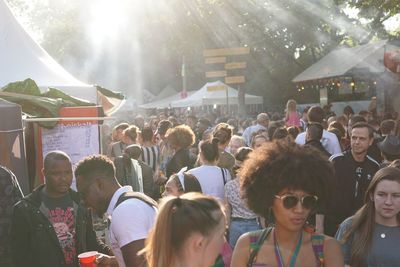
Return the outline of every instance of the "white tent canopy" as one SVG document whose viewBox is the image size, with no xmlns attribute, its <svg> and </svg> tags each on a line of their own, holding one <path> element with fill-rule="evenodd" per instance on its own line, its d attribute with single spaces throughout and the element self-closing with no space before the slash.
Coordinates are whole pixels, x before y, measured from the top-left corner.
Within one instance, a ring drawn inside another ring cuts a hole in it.
<svg viewBox="0 0 400 267">
<path fill-rule="evenodd" d="M 176 95 L 178 93 L 179 93 L 176 89 L 169 85 L 168 85 L 153 99 L 157 100 L 161 100 L 166 98 L 169 97 Z"/>
<path fill-rule="evenodd" d="M 385 68 L 383 62 L 385 51 L 390 51 L 396 49 L 396 47 L 388 44 L 387 40 L 374 42 L 349 48 L 341 46 L 327 54 L 327 55 L 295 77 L 292 81 L 296 83 L 341 76 L 345 75 L 358 70 L 367 70 L 372 73 L 381 73 L 385 71 Z"/>
<path fill-rule="evenodd" d="M 228 101 L 230 105 L 238 104 L 238 91 L 230 86 L 226 85 L 220 81 L 206 83 L 202 88 L 201 88 L 190 96 L 185 99 L 181 100 L 174 101 L 171 103 L 171 107 L 193 107 L 218 104 L 216 105 L 226 105 L 226 99 L 227 99 L 225 90 L 211 91 L 208 90 L 208 87 L 215 86 L 219 86 L 223 85 L 227 87 L 228 93 Z M 245 94 L 245 104 L 263 104 L 263 97 L 247 94 Z"/>
<path fill-rule="evenodd" d="M 171 107 L 171 103 L 175 101 L 183 101 L 186 99 L 182 99 L 181 94 L 182 93 L 177 93 L 177 94 L 169 96 L 163 99 L 151 102 L 143 105 L 139 105 L 140 108 L 147 109 L 160 109 L 169 108 Z M 188 97 L 189 97 L 195 92 L 188 92 Z"/>
<path fill-rule="evenodd" d="M 96 87 L 84 83 L 76 79 L 52 58 L 40 45 L 35 42 L 23 28 L 14 16 L 4 0 L 0 0 L 0 88 L 11 82 L 21 81 L 29 78 L 33 79 L 42 90 L 50 87 L 54 87 L 63 91 L 73 96 L 97 103 L 97 91 Z"/>
</svg>

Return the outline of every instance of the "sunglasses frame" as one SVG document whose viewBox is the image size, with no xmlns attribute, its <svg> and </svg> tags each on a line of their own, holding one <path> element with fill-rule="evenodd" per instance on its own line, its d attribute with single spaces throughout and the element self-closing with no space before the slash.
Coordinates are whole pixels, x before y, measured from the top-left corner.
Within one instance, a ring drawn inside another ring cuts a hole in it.
<svg viewBox="0 0 400 267">
<path fill-rule="evenodd" d="M 286 209 L 290 209 L 296 206 L 299 202 L 301 203 L 303 208 L 307 209 L 312 210 L 317 206 L 318 201 L 318 197 L 314 195 L 307 195 L 300 197 L 290 194 L 285 194 L 280 196 L 278 195 L 274 195 L 274 197 L 281 200 L 283 205 Z M 304 204 L 304 199 L 307 197 L 313 197 L 311 198 L 315 199 L 315 206 L 313 207 L 306 207 Z M 296 199 L 297 200 L 295 204 L 291 207 L 287 207 L 287 205 L 285 205 L 285 199 L 289 197 L 292 197 Z"/>
</svg>

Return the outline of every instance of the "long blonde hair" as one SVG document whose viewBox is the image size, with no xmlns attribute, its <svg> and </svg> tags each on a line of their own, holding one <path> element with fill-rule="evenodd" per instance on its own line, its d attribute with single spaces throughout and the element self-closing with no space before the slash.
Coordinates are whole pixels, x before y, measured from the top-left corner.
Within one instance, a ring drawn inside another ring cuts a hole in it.
<svg viewBox="0 0 400 267">
<path fill-rule="evenodd" d="M 287 114 L 291 112 L 295 112 L 297 108 L 297 104 L 295 100 L 291 99 L 289 99 L 286 106 L 286 110 Z"/>
<path fill-rule="evenodd" d="M 148 267 L 173 266 L 181 257 L 184 244 L 191 234 L 196 232 L 206 236 L 211 236 L 219 225 L 224 215 L 220 205 L 216 200 L 211 197 L 196 193 L 188 193 L 178 197 L 168 197 L 163 200 L 159 210 L 155 225 L 148 238 L 145 247 L 141 253 L 145 254 L 147 261 Z"/>
</svg>

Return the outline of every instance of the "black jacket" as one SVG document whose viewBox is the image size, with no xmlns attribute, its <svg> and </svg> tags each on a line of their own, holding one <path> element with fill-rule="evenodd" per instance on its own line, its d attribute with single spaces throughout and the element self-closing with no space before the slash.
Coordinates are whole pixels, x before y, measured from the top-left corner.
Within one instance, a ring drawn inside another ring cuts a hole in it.
<svg viewBox="0 0 400 267">
<path fill-rule="evenodd" d="M 16 267 L 61 267 L 66 266 L 64 255 L 53 227 L 51 223 L 47 218 L 43 210 L 45 208 L 41 199 L 40 193 L 45 185 L 41 185 L 30 194 L 16 204 L 14 207 L 13 219 L 11 231 L 11 244 L 13 257 Z M 70 195 L 73 201 L 76 237 L 76 247 L 77 255 L 86 251 L 97 251 L 106 254 L 110 254 L 111 250 L 97 238 L 93 228 L 91 215 L 80 203 L 78 195 L 75 191 L 70 190 Z M 78 266 L 77 258 L 76 260 L 76 266 Z"/>
<path fill-rule="evenodd" d="M 342 222 L 347 218 L 353 215 L 357 210 L 363 206 L 365 193 L 374 175 L 379 169 L 379 163 L 369 156 L 367 155 L 363 162 L 359 162 L 355 161 L 350 150 L 339 154 L 333 155 L 330 159 L 334 166 L 335 172 L 335 185 L 331 187 L 332 189 L 324 222 L 325 226 L 325 233 L 333 237 L 339 225 Z"/>
<path fill-rule="evenodd" d="M 166 168 L 166 175 L 168 178 L 173 174 L 177 173 L 184 167 L 188 167 L 188 170 L 192 168 L 194 166 L 196 159 L 194 155 L 190 153 L 189 149 L 179 149 L 173 156 L 171 160 L 167 163 Z"/>
</svg>

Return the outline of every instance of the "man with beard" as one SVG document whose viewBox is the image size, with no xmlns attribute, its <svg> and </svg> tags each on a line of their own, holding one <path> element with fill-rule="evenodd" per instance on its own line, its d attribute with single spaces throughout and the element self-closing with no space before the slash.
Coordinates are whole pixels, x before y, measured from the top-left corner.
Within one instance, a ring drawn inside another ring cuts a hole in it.
<svg viewBox="0 0 400 267">
<path fill-rule="evenodd" d="M 145 240 L 149 232 L 153 225 L 156 213 L 156 204 L 154 200 L 141 193 L 133 191 L 131 186 L 121 186 L 118 182 L 115 176 L 115 168 L 113 162 L 105 156 L 101 155 L 95 155 L 86 158 L 79 162 L 76 168 L 75 173 L 78 191 L 85 206 L 91 209 L 100 217 L 106 215 L 110 222 L 109 229 L 109 237 L 111 247 L 116 258 L 109 262 L 115 264 L 115 259 L 120 267 L 132 267 L 145 266 L 145 261 L 143 256 L 137 253 L 143 249 Z"/>
</svg>

